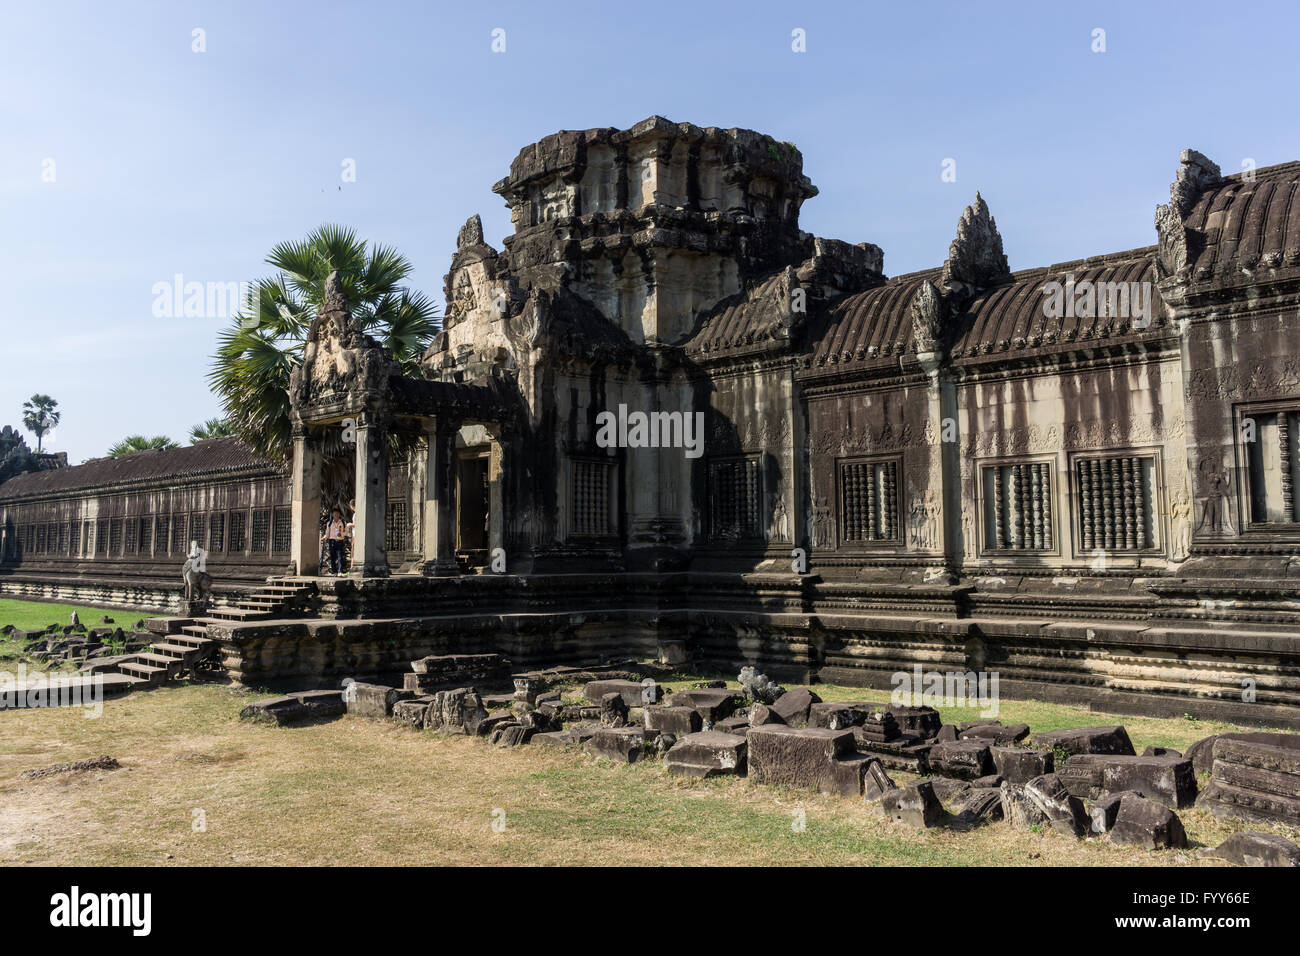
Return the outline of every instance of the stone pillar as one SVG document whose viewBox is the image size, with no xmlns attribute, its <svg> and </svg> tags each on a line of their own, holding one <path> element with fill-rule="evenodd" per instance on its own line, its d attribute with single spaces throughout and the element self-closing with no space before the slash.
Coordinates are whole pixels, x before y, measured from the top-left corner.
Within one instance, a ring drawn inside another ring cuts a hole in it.
<svg viewBox="0 0 1300 956">
<path fill-rule="evenodd" d="M 383 577 L 389 574 L 385 546 L 385 528 L 387 504 L 387 439 L 385 431 L 372 416 L 367 415 L 358 419 L 356 424 L 355 493 L 356 510 L 353 518 L 355 525 L 352 546 L 351 571 L 365 577 Z"/>
<path fill-rule="evenodd" d="M 304 430 L 294 430 L 293 443 L 291 502 L 291 559 L 298 575 L 312 576 L 319 573 L 321 518 L 320 514 L 321 466 L 321 441 L 308 436 Z"/>
<path fill-rule="evenodd" d="M 439 576 L 460 574 L 460 568 L 455 556 L 455 442 L 460 423 L 441 418 L 426 424 L 425 446 L 426 450 L 423 538 L 424 574 Z"/>
<path fill-rule="evenodd" d="M 498 549 L 504 551 L 505 544 L 504 537 L 505 519 L 502 477 L 503 459 L 503 441 L 505 430 L 499 426 L 486 426 L 491 439 L 488 469 L 489 491 L 489 501 L 488 556 L 489 568 Z"/>
</svg>

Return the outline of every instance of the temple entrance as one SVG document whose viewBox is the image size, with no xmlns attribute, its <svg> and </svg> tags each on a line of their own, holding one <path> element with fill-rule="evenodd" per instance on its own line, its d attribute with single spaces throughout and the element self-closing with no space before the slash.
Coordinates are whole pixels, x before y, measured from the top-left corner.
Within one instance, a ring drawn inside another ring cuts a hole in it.
<svg viewBox="0 0 1300 956">
<path fill-rule="evenodd" d="M 489 544 L 489 451 L 483 447 L 459 452 L 457 459 L 456 482 L 456 511 L 457 523 L 456 546 L 457 557 L 473 568 L 487 565 Z"/>
</svg>

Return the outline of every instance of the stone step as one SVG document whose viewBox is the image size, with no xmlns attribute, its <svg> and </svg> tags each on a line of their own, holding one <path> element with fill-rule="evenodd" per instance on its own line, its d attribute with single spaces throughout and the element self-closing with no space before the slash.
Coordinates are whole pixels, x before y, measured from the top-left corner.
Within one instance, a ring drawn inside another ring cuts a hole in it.
<svg viewBox="0 0 1300 956">
<path fill-rule="evenodd" d="M 207 625 L 188 625 L 182 629 L 182 634 L 168 636 L 173 639 L 194 640 L 203 640 L 207 639 Z"/>
<path fill-rule="evenodd" d="M 213 609 L 210 613 L 210 617 L 218 621 L 225 620 L 233 620 L 242 621 L 269 619 L 272 615 L 265 611 L 234 608 Z"/>
<path fill-rule="evenodd" d="M 169 676 L 169 668 L 132 661 L 127 661 L 118 665 L 119 672 L 136 678 L 150 685 L 156 685 L 165 682 Z"/>
<path fill-rule="evenodd" d="M 192 661 L 202 652 L 204 648 L 188 644 L 156 643 L 150 646 L 153 651 L 159 654 L 187 662 Z"/>
</svg>

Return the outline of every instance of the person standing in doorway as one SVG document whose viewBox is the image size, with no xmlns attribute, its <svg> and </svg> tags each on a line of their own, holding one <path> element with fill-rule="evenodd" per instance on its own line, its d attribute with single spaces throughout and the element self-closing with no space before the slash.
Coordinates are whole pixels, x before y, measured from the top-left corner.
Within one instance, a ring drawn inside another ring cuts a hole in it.
<svg viewBox="0 0 1300 956">
<path fill-rule="evenodd" d="M 344 546 L 348 531 L 348 525 L 344 522 L 341 510 L 336 507 L 332 511 L 323 536 L 327 546 L 331 573 L 337 576 L 342 576 L 344 567 Z"/>
</svg>

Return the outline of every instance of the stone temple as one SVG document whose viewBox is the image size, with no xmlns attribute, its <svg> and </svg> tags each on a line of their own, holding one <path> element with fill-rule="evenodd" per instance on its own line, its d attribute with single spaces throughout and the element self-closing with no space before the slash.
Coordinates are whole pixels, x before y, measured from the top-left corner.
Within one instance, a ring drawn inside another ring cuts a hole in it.
<svg viewBox="0 0 1300 956">
<path fill-rule="evenodd" d="M 652 655 L 730 670 L 749 663 L 780 679 L 882 686 L 911 669 L 998 671 L 1004 695 L 1081 702 L 1114 712 L 1198 715 L 1275 726 L 1300 725 L 1300 502 L 1300 162 L 1228 176 L 1199 152 L 1184 150 L 1147 247 L 1011 272 L 991 210 L 977 194 L 934 269 L 889 278 L 879 246 L 814 237 L 799 229 L 800 206 L 817 194 L 794 147 L 753 131 L 696 127 L 653 117 L 630 128 L 559 132 L 523 149 L 493 189 L 510 207 L 514 229 L 500 250 L 487 243 L 477 216 L 461 229 L 446 280 L 446 325 L 422 360 L 423 378 L 403 377 L 387 352 L 357 328 L 336 285 L 314 326 L 292 387 L 293 461 L 262 462 L 234 439 L 20 474 L 0 485 L 1 593 L 176 608 L 182 557 L 194 539 L 205 547 L 221 605 L 199 621 L 169 619 L 220 640 L 228 672 L 249 684 L 286 680 L 336 686 L 340 677 L 394 674 L 420 655 L 497 652 L 524 666 Z M 322 441 L 346 422 L 355 430 L 357 526 L 351 578 L 318 577 Z M 239 605 L 238 596 L 271 578 L 301 606 Z M 389 461 L 387 435 L 397 427 L 423 436 L 407 459 Z"/>
</svg>

